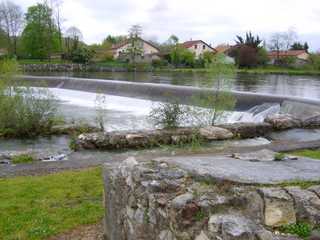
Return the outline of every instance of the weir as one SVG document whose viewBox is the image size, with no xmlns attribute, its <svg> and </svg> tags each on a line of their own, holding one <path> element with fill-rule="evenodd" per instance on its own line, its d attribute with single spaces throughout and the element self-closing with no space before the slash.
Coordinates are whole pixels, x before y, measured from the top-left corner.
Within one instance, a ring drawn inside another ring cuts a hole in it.
<svg viewBox="0 0 320 240">
<path fill-rule="evenodd" d="M 23 84 L 26 83 L 34 87 L 40 87 L 57 88 L 82 91 L 96 93 L 102 93 L 112 95 L 145 99 L 156 101 L 177 100 L 184 104 L 194 104 L 194 96 L 214 94 L 214 89 L 185 86 L 180 86 L 165 84 L 143 83 L 126 82 L 122 81 L 81 78 L 67 77 L 32 76 L 23 75 L 15 77 Z M 236 110 L 241 111 L 245 111 L 255 106 L 267 103 L 281 103 L 286 100 L 316 105 L 320 106 L 320 100 L 286 96 L 236 91 L 231 91 L 237 101 Z"/>
</svg>

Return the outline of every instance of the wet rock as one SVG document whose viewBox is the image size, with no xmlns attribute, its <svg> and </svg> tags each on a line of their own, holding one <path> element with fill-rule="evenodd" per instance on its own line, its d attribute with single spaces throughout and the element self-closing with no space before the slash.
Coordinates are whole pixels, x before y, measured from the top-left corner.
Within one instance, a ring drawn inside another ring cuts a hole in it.
<svg viewBox="0 0 320 240">
<path fill-rule="evenodd" d="M 290 195 L 294 198 L 296 207 L 297 215 L 298 219 L 301 221 L 305 221 L 310 223 L 314 225 L 320 224 L 320 199 L 314 192 L 306 190 L 303 190 L 297 187 L 288 187 L 286 189 Z"/>
<path fill-rule="evenodd" d="M 302 122 L 302 126 L 306 128 L 316 128 L 320 127 L 320 113 L 319 115 L 311 117 L 306 119 Z"/>
<path fill-rule="evenodd" d="M 281 106 L 281 108 L 280 112 L 284 114 L 289 114 L 293 116 L 298 119 L 300 119 L 303 121 L 312 117 L 319 116 L 320 114 L 320 107 L 316 105 L 312 104 L 298 102 L 292 101 L 284 101 Z"/>
<path fill-rule="evenodd" d="M 179 209 L 183 208 L 186 204 L 191 203 L 194 198 L 193 194 L 189 193 L 185 193 L 185 194 L 180 195 L 173 199 L 172 204 L 173 207 L 177 209 Z"/>
<path fill-rule="evenodd" d="M 159 235 L 159 240 L 176 240 L 176 238 L 175 238 L 173 233 L 169 230 L 163 230 L 165 231 L 161 231 L 161 233 Z"/>
<path fill-rule="evenodd" d="M 199 133 L 200 131 L 200 136 L 208 140 L 225 140 L 233 138 L 233 135 L 229 130 L 218 127 L 211 126 L 207 126 L 209 127 L 200 128 Z"/>
<path fill-rule="evenodd" d="M 295 213 L 294 202 L 290 195 L 286 193 L 286 191 L 279 188 L 262 188 L 257 191 L 262 195 L 265 204 L 264 209 L 264 221 L 265 225 L 272 227 L 277 227 L 290 224 L 296 223 L 296 217 Z"/>
<path fill-rule="evenodd" d="M 320 197 L 320 186 L 313 186 L 311 187 L 307 190 L 314 192 L 315 193 Z"/>
<path fill-rule="evenodd" d="M 308 239 L 311 240 L 320 240 L 320 230 L 314 230 L 311 234 L 310 238 Z"/>
<path fill-rule="evenodd" d="M 282 130 L 301 127 L 301 121 L 293 116 L 289 114 L 275 114 L 277 115 L 273 115 L 266 118 L 265 121 L 266 122 L 272 125 L 274 129 L 278 130 Z"/>
<path fill-rule="evenodd" d="M 218 127 L 224 128 L 230 131 L 234 134 L 235 137 L 246 138 L 252 138 L 257 137 L 264 136 L 272 131 L 272 125 L 268 123 L 236 123 L 232 124 L 218 125 Z"/>
<path fill-rule="evenodd" d="M 277 153 L 267 149 L 264 149 L 259 151 L 246 153 L 236 153 L 232 155 L 233 158 L 241 160 L 257 162 L 267 162 L 274 161 Z"/>
</svg>

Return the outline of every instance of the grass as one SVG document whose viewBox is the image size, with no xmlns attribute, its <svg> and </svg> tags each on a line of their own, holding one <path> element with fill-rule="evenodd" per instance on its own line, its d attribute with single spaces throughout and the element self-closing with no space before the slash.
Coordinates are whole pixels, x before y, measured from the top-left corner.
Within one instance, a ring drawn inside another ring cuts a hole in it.
<svg viewBox="0 0 320 240">
<path fill-rule="evenodd" d="M 68 171 L 45 176 L 27 177 L 19 177 L 8 179 L 0 179 L 0 239 L 5 240 L 33 240 L 44 239 L 72 229 L 80 225 L 93 224 L 100 220 L 103 216 L 102 196 L 103 190 L 101 171 L 100 167 L 91 169 L 76 171 Z"/>
<path fill-rule="evenodd" d="M 72 63 L 69 61 L 58 59 L 52 59 L 51 61 L 47 60 L 33 59 L 20 59 L 19 61 L 18 59 L 18 64 L 61 64 Z"/>
<path fill-rule="evenodd" d="M 23 164 L 30 163 L 34 162 L 34 158 L 32 156 L 25 154 L 22 155 L 14 156 L 11 161 L 14 164 Z"/>
<path fill-rule="evenodd" d="M 312 231 L 312 227 L 308 224 L 304 223 L 298 223 L 294 224 L 288 225 L 279 228 L 279 230 L 284 233 L 295 235 L 304 239 L 310 237 Z"/>
<path fill-rule="evenodd" d="M 292 155 L 295 155 L 305 157 L 316 159 L 320 160 L 320 150 L 303 150 L 299 151 L 291 152 Z"/>
</svg>

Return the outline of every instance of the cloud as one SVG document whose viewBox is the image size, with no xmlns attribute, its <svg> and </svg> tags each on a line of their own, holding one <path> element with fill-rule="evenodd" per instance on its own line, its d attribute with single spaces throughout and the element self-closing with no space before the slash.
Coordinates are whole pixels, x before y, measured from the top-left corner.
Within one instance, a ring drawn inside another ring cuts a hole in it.
<svg viewBox="0 0 320 240">
<path fill-rule="evenodd" d="M 74 25 L 78 27 L 83 33 L 85 41 L 89 43 L 100 42 L 103 38 L 109 34 L 115 35 L 122 34 L 127 34 L 130 25 L 137 23 L 143 25 L 145 36 L 150 36 L 164 42 L 171 34 L 175 34 L 182 40 L 194 39 L 198 38 L 216 44 L 224 42 L 232 43 L 236 34 L 244 34 L 244 32 L 249 30 L 266 38 L 273 32 L 284 31 L 294 26 L 300 36 L 309 40 L 312 44 L 313 49 L 320 49 L 320 44 L 318 40 L 320 33 L 320 5 L 319 0 L 225 0 L 199 0 L 195 1 L 187 0 L 107 0 L 64 0 L 63 9 L 62 13 L 66 20 L 64 23 L 65 28 Z M 37 0 L 16 0 L 17 3 L 22 5 L 26 10 L 26 7 L 37 2 Z"/>
</svg>

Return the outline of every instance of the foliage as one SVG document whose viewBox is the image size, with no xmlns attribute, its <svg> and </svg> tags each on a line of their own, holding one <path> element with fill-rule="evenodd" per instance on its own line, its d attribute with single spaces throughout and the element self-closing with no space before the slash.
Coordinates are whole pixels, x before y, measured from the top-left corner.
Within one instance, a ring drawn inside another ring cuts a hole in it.
<svg viewBox="0 0 320 240">
<path fill-rule="evenodd" d="M 299 223 L 295 224 L 292 224 L 284 226 L 280 228 L 280 231 L 284 233 L 296 235 L 302 238 L 306 238 L 310 236 L 312 231 L 312 229 L 310 225 L 305 223 Z"/>
<path fill-rule="evenodd" d="M 106 109 L 106 96 L 102 94 L 97 94 L 96 97 L 95 101 L 96 115 L 96 121 L 101 130 L 104 131 L 105 129 L 105 123 Z"/>
<path fill-rule="evenodd" d="M 59 50 L 59 33 L 55 24 L 52 18 L 52 11 L 46 4 L 42 4 L 38 3 L 39 4 L 29 7 L 26 16 L 26 26 L 22 34 L 22 39 L 24 48 L 28 58 L 34 58 L 43 59 L 50 58 L 51 54 L 55 51 Z"/>
<path fill-rule="evenodd" d="M 200 122 L 201 125 L 215 125 L 217 121 L 224 115 L 226 111 L 230 111 L 233 110 L 236 102 L 234 97 L 230 92 L 230 82 L 235 72 L 234 66 L 224 63 L 224 56 L 220 54 L 216 55 L 211 64 L 208 64 L 208 81 L 205 86 L 212 88 L 212 93 L 210 94 L 201 95 L 195 98 L 196 104 L 202 108 L 198 109 L 194 109 L 193 115 L 196 121 Z"/>
<path fill-rule="evenodd" d="M 108 35 L 104 40 L 102 44 L 102 45 L 105 44 L 117 44 L 125 41 L 128 38 L 125 36 L 116 36 Z"/>
<path fill-rule="evenodd" d="M 36 89 L 28 87 L 18 87 L 13 78 L 13 76 L 17 71 L 18 66 L 16 62 L 12 60 L 4 60 L 0 62 L 0 73 L 1 77 L 0 88 L 0 135 L 6 137 L 33 137 L 40 134 L 44 134 L 50 131 L 56 117 L 57 110 L 54 97 L 47 91 L 42 89 Z"/>
<path fill-rule="evenodd" d="M 170 53 L 170 63 L 177 67 L 185 66 L 188 67 L 193 67 L 195 62 L 195 55 L 187 49 L 179 45 L 176 45 L 172 50 Z"/>
<path fill-rule="evenodd" d="M 126 55 L 129 56 L 131 63 L 135 64 L 138 57 L 142 56 L 143 54 L 143 43 L 141 39 L 142 31 L 142 27 L 138 25 L 133 25 L 129 30 L 129 45 L 127 49 L 126 50 Z"/>
<path fill-rule="evenodd" d="M 239 67 L 256 67 L 258 64 L 258 50 L 252 47 L 245 45 L 238 48 L 238 56 L 236 57 L 236 61 Z"/>
<path fill-rule="evenodd" d="M 285 67 L 289 67 L 294 65 L 296 62 L 297 58 L 292 56 L 285 56 L 287 57 L 282 57 L 276 61 L 278 65 Z"/>
<path fill-rule="evenodd" d="M 236 36 L 237 40 L 236 41 L 237 45 L 245 45 L 252 48 L 258 48 L 262 42 L 262 40 L 258 37 L 260 36 L 253 36 L 251 32 L 247 32 L 245 38 L 244 38 L 240 36 Z"/>
<path fill-rule="evenodd" d="M 313 69 L 318 70 L 320 70 L 320 55 L 318 54 L 311 54 L 309 58 L 310 62 L 311 65 Z"/>
<path fill-rule="evenodd" d="M 264 48 L 259 48 L 257 54 L 257 63 L 259 66 L 263 66 L 267 64 L 269 60 L 268 53 L 266 49 Z"/>
<path fill-rule="evenodd" d="M 77 63 L 81 63 L 85 64 L 90 62 L 94 55 L 94 51 L 86 47 L 81 47 L 73 50 L 71 54 L 71 58 L 72 62 Z"/>
<path fill-rule="evenodd" d="M 279 153 L 275 154 L 274 160 L 277 161 L 283 161 L 285 159 L 286 155 L 283 153 Z"/>
<path fill-rule="evenodd" d="M 102 204 L 103 184 L 101 174 L 101 169 L 96 168 L 78 171 L 68 171 L 45 176 L 41 176 L 19 177 L 7 179 L 0 179 L 0 239 L 5 240 L 14 239 L 27 240 L 36 240 L 45 239 L 58 234 L 75 228 L 80 225 L 92 224 L 98 222 L 103 216 L 104 210 Z"/>
<path fill-rule="evenodd" d="M 80 46 L 80 42 L 82 41 L 83 37 L 83 36 L 80 30 L 76 27 L 72 26 L 73 27 L 68 28 L 65 35 L 65 42 L 66 54 L 69 56 L 71 56 L 73 51 L 77 50 Z"/>
<path fill-rule="evenodd" d="M 308 51 L 309 47 L 308 43 L 306 41 L 304 44 L 299 42 L 295 42 L 291 45 L 290 50 L 303 50 Z"/>
<path fill-rule="evenodd" d="M 168 66 L 168 64 L 169 64 L 167 60 L 163 59 L 156 59 L 152 61 L 152 66 L 156 68 L 159 68 Z"/>
<path fill-rule="evenodd" d="M 3 30 L 5 33 L 5 38 L 7 42 L 7 46 L 10 55 L 17 55 L 17 46 L 18 36 L 21 30 L 23 23 L 23 13 L 21 7 L 10 1 L 4 1 L 0 3 L 0 25 Z"/>
<path fill-rule="evenodd" d="M 14 156 L 11 161 L 14 164 L 19 164 L 32 163 L 34 160 L 32 156 L 25 154 L 22 155 Z"/>
<path fill-rule="evenodd" d="M 172 103 L 168 102 L 155 104 L 149 114 L 149 119 L 153 122 L 156 127 L 170 128 L 174 128 L 179 127 L 185 118 L 187 111 L 184 107 L 179 104 L 178 101 L 176 101 Z"/>
</svg>

